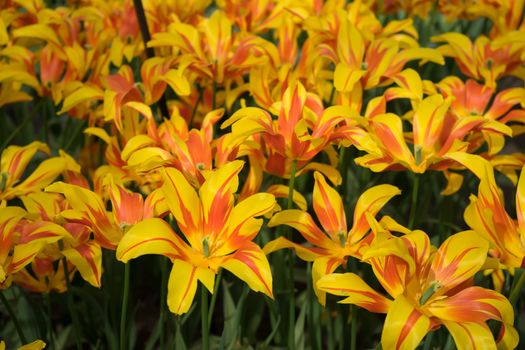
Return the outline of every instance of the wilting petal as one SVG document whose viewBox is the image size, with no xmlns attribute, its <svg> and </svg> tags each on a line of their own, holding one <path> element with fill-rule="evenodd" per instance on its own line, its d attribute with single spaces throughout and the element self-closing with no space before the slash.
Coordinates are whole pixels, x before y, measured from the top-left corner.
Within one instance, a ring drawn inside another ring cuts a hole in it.
<svg viewBox="0 0 525 350">
<path fill-rule="evenodd" d="M 465 231 L 455 234 L 444 241 L 437 251 L 430 267 L 433 275 L 433 281 L 438 282 L 444 289 L 449 290 L 467 280 L 480 270 L 486 260 L 489 246 L 488 242 L 472 231 Z"/>
<path fill-rule="evenodd" d="M 345 234 L 347 230 L 346 219 L 343 203 L 341 198 L 338 192 L 327 184 L 326 179 L 318 172 L 314 172 L 315 183 L 313 193 L 313 207 L 318 219 L 326 232 L 334 239 L 338 239 L 338 234 Z"/>
<path fill-rule="evenodd" d="M 347 297 L 343 300 L 339 301 L 341 303 L 353 304 L 362 307 L 371 312 L 382 313 L 386 313 L 393 302 L 374 290 L 360 277 L 353 273 L 345 273 L 343 274 L 332 274 L 326 275 L 319 280 L 316 285 L 318 289 L 322 290 L 327 293 Z"/>
<path fill-rule="evenodd" d="M 353 244 L 361 240 L 370 228 L 367 221 L 366 216 L 367 213 L 374 217 L 390 199 L 396 195 L 400 194 L 401 192 L 397 187 L 385 184 L 372 187 L 365 191 L 359 198 L 355 207 L 353 221 L 353 226 L 349 234 L 350 243 Z"/>
<path fill-rule="evenodd" d="M 383 327 L 381 342 L 383 349 L 415 349 L 430 329 L 431 323 L 429 318 L 417 310 L 408 300 L 404 295 L 399 295 L 390 306 Z"/>
<path fill-rule="evenodd" d="M 62 253 L 67 259 L 70 262 L 78 269 L 83 279 L 95 287 L 101 287 L 102 263 L 102 251 L 100 245 L 93 241 L 89 241 L 81 245 L 63 250 Z"/>
<path fill-rule="evenodd" d="M 251 289 L 258 292 L 262 292 L 271 298 L 273 298 L 272 286 L 272 277 L 269 263 L 264 253 L 259 246 L 251 242 L 246 242 L 244 246 L 231 255 L 227 256 L 222 264 L 222 267 L 229 271 L 248 284 Z"/>
<path fill-rule="evenodd" d="M 173 259 L 183 257 L 183 250 L 188 246 L 180 237 L 176 235 L 168 224 L 163 220 L 156 218 L 151 218 L 143 221 L 135 225 L 124 235 L 119 244 L 116 251 L 116 256 L 119 261 L 126 262 L 137 257 L 147 254 L 155 254 L 164 255 Z"/>
</svg>

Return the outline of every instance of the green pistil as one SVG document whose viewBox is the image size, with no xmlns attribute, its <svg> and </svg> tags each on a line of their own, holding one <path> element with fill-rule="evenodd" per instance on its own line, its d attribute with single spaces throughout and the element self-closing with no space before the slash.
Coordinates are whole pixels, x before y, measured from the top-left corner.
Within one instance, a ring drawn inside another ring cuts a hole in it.
<svg viewBox="0 0 525 350">
<path fill-rule="evenodd" d="M 206 237 L 202 240 L 203 250 L 204 256 L 207 257 L 209 256 L 209 248 L 208 237 Z"/>
<path fill-rule="evenodd" d="M 415 145 L 415 159 L 416 165 L 419 165 L 421 163 L 422 153 L 422 147 L 419 145 Z"/>
<path fill-rule="evenodd" d="M 438 282 L 433 282 L 426 291 L 425 291 L 420 299 L 420 305 L 424 305 L 436 291 L 437 291 L 443 286 Z"/>
<path fill-rule="evenodd" d="M 346 244 L 346 236 L 345 232 L 341 231 L 338 234 L 338 235 L 340 242 L 341 247 L 343 247 L 344 248 Z"/>
<path fill-rule="evenodd" d="M 4 172 L 1 173 L 0 184 L 0 192 L 3 192 L 5 189 L 8 176 L 8 173 Z"/>
</svg>

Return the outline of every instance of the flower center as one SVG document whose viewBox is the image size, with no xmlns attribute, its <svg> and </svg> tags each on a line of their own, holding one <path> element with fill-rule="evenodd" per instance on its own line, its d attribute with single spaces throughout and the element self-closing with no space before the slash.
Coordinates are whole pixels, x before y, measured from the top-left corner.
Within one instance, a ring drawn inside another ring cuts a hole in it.
<svg viewBox="0 0 525 350">
<path fill-rule="evenodd" d="M 423 294 L 420 299 L 420 305 L 424 305 L 432 296 L 435 292 L 439 290 L 442 286 L 440 282 L 435 281 L 431 283 L 429 287 Z"/>
</svg>

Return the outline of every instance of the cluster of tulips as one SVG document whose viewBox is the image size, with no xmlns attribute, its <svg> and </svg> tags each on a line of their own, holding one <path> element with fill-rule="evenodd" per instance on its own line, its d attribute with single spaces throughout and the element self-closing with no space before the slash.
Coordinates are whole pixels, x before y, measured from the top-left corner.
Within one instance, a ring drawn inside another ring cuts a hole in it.
<svg viewBox="0 0 525 350">
<path fill-rule="evenodd" d="M 525 157 L 519 137 L 525 130 L 525 2 L 521 0 L 434 1 L 422 0 L 283 0 L 88 0 L 57 3 L 41 0 L 0 0 L 0 137 L 0 287 L 4 328 L 16 330 L 19 338 L 1 334 L 8 346 L 25 345 L 23 349 L 59 348 L 60 333 L 70 329 L 63 346 L 121 349 L 146 346 L 132 337 L 130 292 L 141 283 L 160 305 L 148 318 L 157 319 L 153 346 L 183 348 L 187 346 L 233 348 L 259 345 L 316 349 L 380 347 L 386 350 L 436 346 L 463 349 L 515 349 L 519 343 L 518 318 L 525 316 L 520 298 L 525 280 Z M 103 341 L 100 330 L 85 330 L 77 303 L 97 292 L 118 294 L 120 321 L 104 325 L 117 341 Z M 69 312 L 59 317 L 57 301 L 44 313 L 48 324 L 32 344 L 16 306 L 19 298 L 36 296 L 41 306 L 65 292 Z M 260 314 L 255 340 L 244 337 L 240 328 L 253 308 Z M 132 274 L 142 264 L 162 273 L 160 284 L 154 275 Z M 214 306 L 233 309 L 234 319 Z M 160 264 L 141 256 L 160 255 Z M 196 327 L 200 331 L 184 332 L 181 327 Z M 186 315 L 198 321 L 188 326 Z M 252 305 L 244 304 L 249 294 Z"/>
</svg>

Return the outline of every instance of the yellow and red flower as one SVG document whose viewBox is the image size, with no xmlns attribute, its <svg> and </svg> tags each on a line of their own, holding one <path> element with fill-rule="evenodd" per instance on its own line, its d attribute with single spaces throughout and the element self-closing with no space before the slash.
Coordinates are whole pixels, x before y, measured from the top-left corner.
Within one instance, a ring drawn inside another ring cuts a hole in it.
<svg viewBox="0 0 525 350">
<path fill-rule="evenodd" d="M 471 231 L 464 231 L 451 236 L 436 250 L 430 243 L 428 236 L 422 231 L 409 231 L 405 229 L 406 234 L 400 237 L 386 237 L 378 232 L 378 238 L 367 251 L 364 257 L 372 266 L 375 275 L 383 287 L 394 300 L 389 299 L 374 290 L 355 273 L 335 274 L 326 276 L 319 281 L 317 287 L 327 292 L 347 298 L 340 302 L 358 305 L 372 312 L 386 313 L 381 342 L 383 348 L 394 349 L 415 349 L 428 332 L 433 331 L 443 325 L 448 329 L 459 349 L 476 349 L 489 348 L 514 349 L 518 342 L 518 335 L 513 326 L 514 318 L 513 308 L 507 299 L 498 292 L 472 285 L 473 276 L 482 268 L 486 261 L 489 244 Z M 496 341 L 485 321 L 494 320 L 501 322 L 501 330 Z"/>
<path fill-rule="evenodd" d="M 266 254 L 285 248 L 293 248 L 301 259 L 308 261 L 313 261 L 312 278 L 315 292 L 321 304 L 325 304 L 325 292 L 316 287 L 316 283 L 320 278 L 335 271 L 340 265 L 345 265 L 349 256 L 361 259 L 369 244 L 374 239 L 374 235 L 369 233 L 370 227 L 367 221 L 367 216 L 375 216 L 392 197 L 400 193 L 399 189 L 390 185 L 381 185 L 370 188 L 361 195 L 357 201 L 354 212 L 352 229 L 348 230 L 343 202 L 337 191 L 328 185 L 324 177 L 319 172 L 314 173 L 315 183 L 313 194 L 313 209 L 323 229 L 319 228 L 309 213 L 303 210 L 285 210 L 274 215 L 269 223 L 269 226 L 286 225 L 293 227 L 306 239 L 308 245 L 299 244 L 289 240 L 284 237 L 280 237 L 266 244 L 264 250 Z"/>
<path fill-rule="evenodd" d="M 255 194 L 235 204 L 234 196 L 238 186 L 238 175 L 243 165 L 242 160 L 229 163 L 209 174 L 204 183 L 197 192 L 180 171 L 174 168 L 165 168 L 163 191 L 169 208 L 185 240 L 175 233 L 168 223 L 158 218 L 147 219 L 134 226 L 124 235 L 117 249 L 117 258 L 124 262 L 145 254 L 160 254 L 172 259 L 173 265 L 168 284 L 168 307 L 174 314 L 183 314 L 190 309 L 199 280 L 213 294 L 215 275 L 220 267 L 228 270 L 248 284 L 251 289 L 262 292 L 272 297 L 272 278 L 269 263 L 261 248 L 252 241 L 258 233 L 263 221 L 255 218 L 272 210 L 276 203 L 273 195 L 262 193 Z"/>
</svg>

